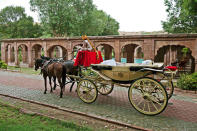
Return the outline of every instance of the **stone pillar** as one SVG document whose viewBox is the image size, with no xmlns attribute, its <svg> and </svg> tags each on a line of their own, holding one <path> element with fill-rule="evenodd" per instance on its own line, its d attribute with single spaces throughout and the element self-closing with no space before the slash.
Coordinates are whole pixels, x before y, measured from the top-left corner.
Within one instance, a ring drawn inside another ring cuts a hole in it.
<svg viewBox="0 0 197 131">
<path fill-rule="evenodd" d="M 149 59 L 154 60 L 155 55 L 154 52 L 154 40 L 152 39 L 146 39 L 145 41 L 144 39 L 144 44 L 142 46 L 144 54 L 144 60 L 145 60 Z"/>
<path fill-rule="evenodd" d="M 112 58 L 112 48 L 109 47 L 111 46 L 104 46 L 104 54 L 105 58 L 103 59 L 108 60 Z"/>
<path fill-rule="evenodd" d="M 47 44 L 45 40 L 43 43 L 44 55 L 44 56 L 48 56 L 47 53 Z M 42 50 L 41 49 L 41 51 L 42 51 Z"/>
<path fill-rule="evenodd" d="M 29 47 L 28 48 L 28 63 L 29 67 L 33 67 L 33 63 L 32 52 L 33 52 L 32 49 L 31 44 L 32 43 L 28 42 Z"/>
<path fill-rule="evenodd" d="M 193 56 L 195 60 L 194 59 L 195 63 L 195 72 L 197 72 L 197 40 L 196 38 L 194 45 L 194 50 L 192 50 L 192 56 Z"/>
<path fill-rule="evenodd" d="M 119 40 L 115 40 L 115 46 L 114 50 L 115 54 L 115 60 L 118 62 L 120 62 L 120 57 L 121 59 L 120 54 L 121 56 L 120 51 L 121 53 L 120 45 L 120 41 Z"/>
<path fill-rule="evenodd" d="M 6 52 L 7 54 L 5 44 L 3 41 L 1 44 L 1 60 L 5 62 L 6 62 Z"/>
<path fill-rule="evenodd" d="M 14 52 L 15 57 L 14 55 L 15 59 L 15 63 L 14 61 L 16 67 L 16 65 L 19 65 L 18 53 L 17 44 L 18 43 L 14 42 L 14 50 L 15 54 Z"/>
<path fill-rule="evenodd" d="M 22 62 L 24 63 L 28 63 L 28 51 L 26 47 L 27 46 L 23 46 L 22 51 Z"/>
<path fill-rule="evenodd" d="M 133 45 L 128 45 L 124 47 L 126 51 L 127 55 L 126 59 L 127 57 L 127 63 L 133 63 L 134 61 L 134 52 L 135 46 Z"/>
<path fill-rule="evenodd" d="M 195 72 L 197 72 L 197 59 L 195 59 Z"/>
<path fill-rule="evenodd" d="M 8 64 L 11 63 L 11 45 L 8 45 Z"/>
<path fill-rule="evenodd" d="M 67 56 L 68 60 L 70 60 L 74 59 L 74 54 L 73 56 L 72 50 L 69 49 L 68 51 L 67 49 L 68 57 Z"/>
</svg>

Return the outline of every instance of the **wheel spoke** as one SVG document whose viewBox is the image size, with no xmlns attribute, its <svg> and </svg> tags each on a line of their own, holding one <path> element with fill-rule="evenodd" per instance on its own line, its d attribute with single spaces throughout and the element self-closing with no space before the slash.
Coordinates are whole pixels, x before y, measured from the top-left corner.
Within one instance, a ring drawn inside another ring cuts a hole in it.
<svg viewBox="0 0 197 131">
<path fill-rule="evenodd" d="M 158 109 L 153 102 L 152 100 L 151 102 L 152 104 L 157 111 L 158 111 Z"/>
</svg>

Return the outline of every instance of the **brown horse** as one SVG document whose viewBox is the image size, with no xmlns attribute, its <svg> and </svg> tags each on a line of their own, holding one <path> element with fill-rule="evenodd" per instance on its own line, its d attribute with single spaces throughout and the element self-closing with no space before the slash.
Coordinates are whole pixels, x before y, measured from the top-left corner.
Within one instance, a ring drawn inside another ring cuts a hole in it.
<svg viewBox="0 0 197 131">
<path fill-rule="evenodd" d="M 35 70 L 39 69 L 41 66 L 41 71 L 43 75 L 45 85 L 45 89 L 44 94 L 46 94 L 47 88 L 47 77 L 49 77 L 49 80 L 51 88 L 51 92 L 52 92 L 51 79 L 52 77 L 56 77 L 59 83 L 61 91 L 60 92 L 60 97 L 61 99 L 63 95 L 63 91 L 65 87 L 66 75 L 66 73 L 62 63 L 58 62 L 54 62 L 50 63 L 48 61 L 41 59 L 36 59 L 35 64 Z M 47 62 L 48 64 L 45 63 Z M 44 65 L 46 66 L 43 66 Z"/>
</svg>

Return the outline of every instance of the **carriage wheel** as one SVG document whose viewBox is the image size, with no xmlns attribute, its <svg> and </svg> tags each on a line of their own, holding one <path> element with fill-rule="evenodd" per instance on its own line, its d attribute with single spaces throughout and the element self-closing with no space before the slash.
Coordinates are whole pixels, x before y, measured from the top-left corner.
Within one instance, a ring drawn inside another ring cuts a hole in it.
<svg viewBox="0 0 197 131">
<path fill-rule="evenodd" d="M 129 87 L 128 97 L 129 95 L 129 100 L 133 107 L 139 112 L 143 114 L 150 115 L 156 115 L 160 113 L 166 108 L 168 100 L 167 93 L 161 83 L 151 78 L 145 77 L 144 77 L 133 82 L 130 88 Z"/>
<path fill-rule="evenodd" d="M 88 103 L 93 103 L 96 99 L 98 95 L 98 92 L 95 84 L 89 80 L 82 80 L 80 81 L 79 82 L 77 88 L 77 93 L 79 97 L 83 102 Z"/>
<path fill-rule="evenodd" d="M 107 84 L 102 84 L 98 83 L 97 85 L 97 89 L 99 93 L 103 95 L 107 95 L 111 93 L 113 91 L 114 85 L 114 84 L 109 85 Z"/>
<path fill-rule="evenodd" d="M 159 81 L 159 83 L 160 81 L 162 85 L 163 85 L 167 92 L 168 97 L 168 101 L 172 96 L 174 91 L 174 89 L 173 83 L 170 77 L 172 76 L 167 76 L 167 74 L 159 73 L 157 73 L 154 78 L 155 79 Z"/>
</svg>

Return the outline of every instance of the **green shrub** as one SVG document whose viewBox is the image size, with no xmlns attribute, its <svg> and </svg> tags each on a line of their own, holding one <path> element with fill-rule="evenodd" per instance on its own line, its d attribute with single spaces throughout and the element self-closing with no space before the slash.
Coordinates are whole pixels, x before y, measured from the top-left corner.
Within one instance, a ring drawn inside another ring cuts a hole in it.
<svg viewBox="0 0 197 131">
<path fill-rule="evenodd" d="M 177 81 L 178 88 L 180 88 L 186 90 L 196 90 L 197 88 L 197 72 L 194 73 L 190 75 L 186 74 L 182 74 L 178 80 L 178 83 Z"/>
<path fill-rule="evenodd" d="M 0 61 L 0 69 L 3 63 L 3 61 Z"/>
<path fill-rule="evenodd" d="M 0 68 L 5 69 L 7 69 L 7 65 L 8 66 L 5 62 L 1 61 L 0 62 Z"/>
</svg>

